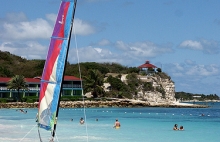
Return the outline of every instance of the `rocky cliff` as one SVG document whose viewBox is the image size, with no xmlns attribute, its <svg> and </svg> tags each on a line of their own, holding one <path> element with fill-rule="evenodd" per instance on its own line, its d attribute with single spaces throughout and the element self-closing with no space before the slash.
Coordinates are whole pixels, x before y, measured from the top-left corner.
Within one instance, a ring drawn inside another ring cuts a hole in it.
<svg viewBox="0 0 220 142">
<path fill-rule="evenodd" d="M 160 77 L 148 76 L 144 76 L 146 77 L 141 76 L 140 78 L 142 81 L 151 82 L 153 84 L 154 90 L 155 91 L 149 91 L 145 92 L 142 90 L 141 89 L 138 93 L 139 98 L 143 98 L 144 99 L 150 103 L 170 103 L 176 101 L 175 96 L 175 85 L 173 81 L 169 79 L 164 79 Z M 157 91 L 156 87 L 160 87 L 162 91 Z"/>
<path fill-rule="evenodd" d="M 175 86 L 174 82 L 170 79 L 170 77 L 163 73 L 162 75 L 160 74 L 141 75 L 136 76 L 143 82 L 147 82 L 153 85 L 153 89 L 149 91 L 145 91 L 142 85 L 141 85 L 137 88 L 138 92 L 137 96 L 134 97 L 135 99 L 140 100 L 144 100 L 150 103 L 151 104 L 155 104 L 159 103 L 166 104 L 171 104 L 171 103 L 176 101 L 175 96 Z M 121 80 L 124 82 L 126 82 L 126 76 L 128 75 L 122 75 Z"/>
</svg>

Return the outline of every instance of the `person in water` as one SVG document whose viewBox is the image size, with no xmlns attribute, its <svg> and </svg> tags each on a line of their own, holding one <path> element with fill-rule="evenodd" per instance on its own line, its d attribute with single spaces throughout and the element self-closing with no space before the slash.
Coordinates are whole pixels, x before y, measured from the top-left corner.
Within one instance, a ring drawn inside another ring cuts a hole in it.
<svg viewBox="0 0 220 142">
<path fill-rule="evenodd" d="M 80 124 L 84 124 L 84 120 L 81 116 L 80 120 Z"/>
<path fill-rule="evenodd" d="M 179 130 L 184 130 L 183 126 L 180 126 Z"/>
<path fill-rule="evenodd" d="M 179 130 L 178 127 L 178 125 L 176 123 L 173 128 L 173 130 Z"/>
<path fill-rule="evenodd" d="M 20 112 L 26 114 L 28 112 L 23 110 L 24 109 L 19 109 Z M 16 111 L 18 111 L 17 109 Z"/>
<path fill-rule="evenodd" d="M 114 128 L 120 128 L 121 126 L 120 122 L 119 122 L 117 118 L 114 125 Z"/>
</svg>

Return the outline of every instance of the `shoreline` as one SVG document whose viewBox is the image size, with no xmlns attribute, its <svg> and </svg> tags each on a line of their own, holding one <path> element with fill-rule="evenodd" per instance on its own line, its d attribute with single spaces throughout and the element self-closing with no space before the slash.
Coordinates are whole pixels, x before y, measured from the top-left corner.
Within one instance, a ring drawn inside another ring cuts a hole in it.
<svg viewBox="0 0 220 142">
<path fill-rule="evenodd" d="M 143 101 L 135 100 L 121 99 L 123 100 L 105 101 L 61 101 L 60 104 L 60 108 L 84 108 L 82 107 L 91 108 L 103 108 L 107 107 L 109 108 L 113 107 L 120 108 L 125 107 L 123 108 L 142 107 L 157 107 L 176 108 L 206 108 L 210 107 L 207 105 L 203 105 L 187 103 L 174 102 L 168 103 L 159 103 Z M 10 103 L 0 103 L 0 109 L 5 108 L 38 108 L 38 102 L 31 103 L 21 102 L 14 102 Z"/>
<path fill-rule="evenodd" d="M 191 102 L 189 103 L 198 102 L 207 103 L 214 102 L 212 103 L 216 102 L 220 102 L 220 100 L 207 100 L 203 101 L 195 100 L 190 100 L 186 101 L 182 101 L 182 102 L 187 103 Z"/>
</svg>

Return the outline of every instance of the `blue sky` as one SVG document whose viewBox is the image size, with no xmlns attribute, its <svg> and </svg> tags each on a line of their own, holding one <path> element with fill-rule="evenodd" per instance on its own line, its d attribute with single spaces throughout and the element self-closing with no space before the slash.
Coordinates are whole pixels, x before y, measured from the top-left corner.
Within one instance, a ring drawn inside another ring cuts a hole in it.
<svg viewBox="0 0 220 142">
<path fill-rule="evenodd" d="M 220 64 L 219 60 L 220 42 L 220 0 L 78 0 L 74 27 L 75 29 L 76 43 L 73 37 L 68 59 L 69 63 L 77 63 L 76 52 L 76 45 L 77 45 L 80 62 L 115 62 L 130 67 L 136 67 L 144 63 L 148 60 L 168 74 L 175 83 L 176 91 L 182 91 L 192 93 L 207 94 L 216 94 L 220 96 Z M 27 59 L 45 59 L 47 52 L 54 24 L 60 3 L 60 0 L 31 0 L 11 1 L 0 1 L 1 8 L 0 17 L 0 50 L 9 52 Z"/>
</svg>

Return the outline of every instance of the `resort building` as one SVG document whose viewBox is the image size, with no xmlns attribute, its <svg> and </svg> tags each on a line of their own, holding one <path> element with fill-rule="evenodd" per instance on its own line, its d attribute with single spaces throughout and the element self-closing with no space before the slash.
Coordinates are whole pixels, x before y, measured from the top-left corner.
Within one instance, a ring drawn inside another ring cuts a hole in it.
<svg viewBox="0 0 220 142">
<path fill-rule="evenodd" d="M 145 63 L 137 67 L 141 70 L 140 71 L 139 73 L 146 73 L 147 75 L 150 74 L 155 73 L 155 68 L 158 68 L 154 65 L 149 63 L 151 62 L 147 60 Z"/>
<path fill-rule="evenodd" d="M 81 81 L 79 78 L 72 76 L 64 76 L 63 86 L 61 95 L 64 96 L 78 96 L 82 95 L 82 90 Z M 28 90 L 23 90 L 21 89 L 19 94 L 22 94 L 23 97 L 28 96 L 39 96 L 40 86 L 40 78 L 38 77 L 34 78 L 25 78 L 25 81 L 27 85 Z M 0 98 L 12 98 L 16 96 L 18 92 L 14 89 L 9 89 L 7 88 L 7 84 L 11 78 L 4 77 L 0 77 Z"/>
</svg>

